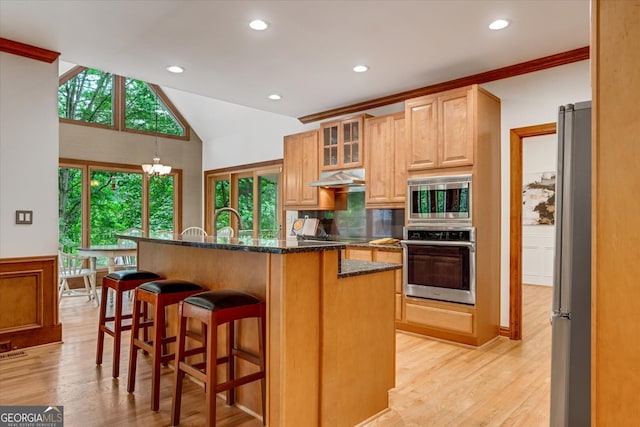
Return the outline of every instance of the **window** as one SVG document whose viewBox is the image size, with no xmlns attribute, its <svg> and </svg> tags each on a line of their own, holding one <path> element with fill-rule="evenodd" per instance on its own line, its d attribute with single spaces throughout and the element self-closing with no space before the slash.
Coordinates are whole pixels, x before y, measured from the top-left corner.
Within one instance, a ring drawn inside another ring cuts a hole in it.
<svg viewBox="0 0 640 427">
<path fill-rule="evenodd" d="M 95 165 L 85 162 L 62 159 L 59 169 L 59 245 L 67 252 L 75 252 L 79 246 L 117 244 L 116 234 L 130 228 L 144 229 L 152 232 L 163 231 L 172 233 L 181 226 L 178 206 L 181 171 L 174 171 L 168 175 L 147 178 L 137 166 L 110 164 Z"/>
<path fill-rule="evenodd" d="M 275 238 L 279 237 L 280 231 L 278 218 L 279 206 L 278 199 L 279 177 L 279 173 L 270 173 L 258 176 L 258 188 L 259 192 L 258 197 L 259 213 L 258 224 L 259 222 L 258 236 L 261 238 Z"/>
<path fill-rule="evenodd" d="M 238 197 L 237 204 L 242 223 L 242 230 L 239 230 L 238 236 L 243 237 L 253 237 L 254 221 L 254 206 L 258 204 L 254 202 L 254 180 L 253 175 L 249 176 L 241 177 L 237 179 L 237 186 L 238 190 L 237 193 Z"/>
<path fill-rule="evenodd" d="M 83 189 L 83 169 L 79 168 L 65 167 L 61 167 L 58 174 L 59 184 L 59 189 L 58 193 L 59 201 L 59 247 L 62 251 L 72 253 L 81 245 L 82 239 L 82 229 L 83 207 L 82 199 Z"/>
<path fill-rule="evenodd" d="M 143 133 L 159 133 L 168 137 L 188 140 L 190 136 L 190 129 L 185 120 L 159 86 L 138 80 L 124 77 L 85 67 L 77 66 L 60 78 L 58 98 L 59 118 L 77 124 L 106 126 L 116 130 Z"/>
<path fill-rule="evenodd" d="M 149 222 L 148 229 L 151 232 L 172 232 L 174 229 L 176 205 L 175 202 L 175 179 L 173 175 L 160 176 L 153 176 L 148 179 L 149 195 Z"/>
<path fill-rule="evenodd" d="M 65 251 L 74 252 L 79 246 L 117 244 L 115 235 L 128 229 L 141 229 L 151 232 L 172 232 L 181 227 L 180 206 L 181 170 L 174 170 L 170 175 L 146 177 L 138 165 L 98 163 L 61 158 L 59 170 L 59 244 Z M 170 138 L 189 139 L 189 128 L 184 120 L 158 86 L 85 67 L 76 67 L 60 78 L 58 102 L 59 117 L 64 121 L 85 125 L 107 127 L 114 130 L 153 134 L 160 133 Z"/>
<path fill-rule="evenodd" d="M 215 211 L 223 207 L 230 207 L 230 180 L 225 175 L 214 180 L 214 191 Z M 230 213 L 222 213 L 217 220 L 217 228 L 219 229 L 223 227 L 230 226 Z"/>
<path fill-rule="evenodd" d="M 92 169 L 90 180 L 90 245 L 117 244 L 116 233 L 132 228 L 142 229 L 142 174 L 104 170 Z"/>
<path fill-rule="evenodd" d="M 109 126 L 114 126 L 113 102 L 114 96 L 113 92 L 114 84 L 114 79 L 112 74 L 88 68 L 80 67 L 80 71 L 72 77 L 59 85 L 58 102 L 59 117 L 72 120 Z"/>
<path fill-rule="evenodd" d="M 182 136 L 185 132 L 184 128 L 150 86 L 145 82 L 138 80 L 127 78 L 125 80 L 125 128 L 154 132 L 170 135 Z"/>
<path fill-rule="evenodd" d="M 215 211 L 223 207 L 232 207 L 240 213 L 243 227 L 239 234 L 240 237 L 267 238 L 276 238 L 280 236 L 283 214 L 279 197 L 279 185 L 282 166 L 280 160 L 253 165 L 246 165 L 223 171 L 205 171 L 205 223 L 208 230 L 213 228 L 212 220 Z M 230 224 L 231 217 L 226 211 L 219 216 L 216 226 L 219 229 Z"/>
</svg>

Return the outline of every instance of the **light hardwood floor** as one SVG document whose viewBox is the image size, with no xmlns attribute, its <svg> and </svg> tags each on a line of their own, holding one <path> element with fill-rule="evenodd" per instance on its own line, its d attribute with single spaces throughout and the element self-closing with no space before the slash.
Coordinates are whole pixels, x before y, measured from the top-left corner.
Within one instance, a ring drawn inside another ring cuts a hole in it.
<svg viewBox="0 0 640 427">
<path fill-rule="evenodd" d="M 442 342 L 402 332 L 397 332 L 397 387 L 390 392 L 390 410 L 378 418 L 365 424 L 370 427 L 397 426 L 549 426 L 550 338 L 549 312 L 552 288 L 526 285 L 524 289 L 523 341 L 517 342 L 501 337 L 478 349 Z M 130 395 L 126 390 L 128 343 L 123 350 L 121 377 L 118 381 L 111 378 L 111 340 L 107 338 L 102 369 L 95 366 L 95 348 L 98 310 L 83 297 L 63 299 L 61 306 L 64 344 L 25 349 L 24 356 L 0 358 L 0 405 L 64 405 L 65 426 L 169 426 L 172 386 L 171 368 L 163 368 L 161 384 L 161 409 L 154 413 L 149 410 L 150 386 L 150 368 L 145 357 L 139 358 L 136 392 Z M 201 426 L 204 422 L 204 394 L 201 387 L 186 381 L 181 426 Z M 261 427 L 261 422 L 236 408 L 228 408 L 218 399 L 218 426 Z"/>
<path fill-rule="evenodd" d="M 430 426 L 549 426 L 550 368 L 551 330 L 549 319 L 552 288 L 525 284 L 523 288 L 523 341 L 514 341 L 501 337 L 477 349 L 441 342 L 405 333 L 397 333 L 396 388 L 390 392 L 390 411 L 377 419 L 367 423 L 367 427 Z"/>
</svg>

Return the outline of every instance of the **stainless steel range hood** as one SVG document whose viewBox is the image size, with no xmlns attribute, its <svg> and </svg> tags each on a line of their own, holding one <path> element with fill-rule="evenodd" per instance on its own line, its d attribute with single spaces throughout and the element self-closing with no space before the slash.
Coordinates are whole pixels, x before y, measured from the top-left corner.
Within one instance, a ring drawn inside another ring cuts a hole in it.
<svg viewBox="0 0 640 427">
<path fill-rule="evenodd" d="M 346 170 L 323 172 L 320 175 L 319 180 L 311 182 L 309 185 L 313 187 L 320 187 L 340 189 L 349 189 L 352 191 L 358 189 L 362 189 L 364 192 L 365 176 L 365 169 L 349 169 L 351 170 Z"/>
</svg>

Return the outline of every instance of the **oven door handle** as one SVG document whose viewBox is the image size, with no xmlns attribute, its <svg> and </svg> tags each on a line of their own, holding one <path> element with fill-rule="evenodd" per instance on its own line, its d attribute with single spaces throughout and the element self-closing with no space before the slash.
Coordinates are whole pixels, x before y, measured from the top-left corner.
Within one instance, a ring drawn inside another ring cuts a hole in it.
<svg viewBox="0 0 640 427">
<path fill-rule="evenodd" d="M 423 246 L 462 246 L 471 248 L 473 251 L 475 248 L 475 242 L 455 241 L 434 241 L 412 240 L 403 240 L 399 243 L 405 248 L 410 245 Z"/>
</svg>

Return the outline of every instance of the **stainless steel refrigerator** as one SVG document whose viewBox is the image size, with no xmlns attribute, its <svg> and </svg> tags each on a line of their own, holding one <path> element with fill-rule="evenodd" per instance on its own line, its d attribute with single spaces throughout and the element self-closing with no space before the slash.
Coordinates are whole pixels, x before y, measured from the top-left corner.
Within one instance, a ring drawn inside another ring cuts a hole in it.
<svg viewBox="0 0 640 427">
<path fill-rule="evenodd" d="M 558 141 L 558 168 L 556 176 L 556 193 L 555 197 L 556 215 L 555 267 L 554 272 L 552 319 L 551 412 L 550 423 L 552 427 L 560 426 L 581 427 L 590 425 L 591 301 L 591 101 L 560 106 L 557 129 Z"/>
</svg>

